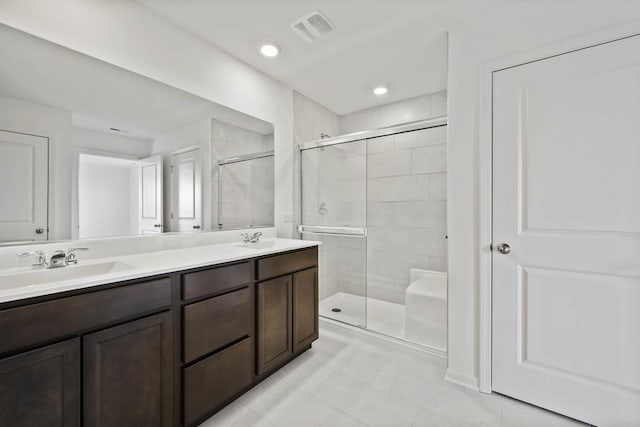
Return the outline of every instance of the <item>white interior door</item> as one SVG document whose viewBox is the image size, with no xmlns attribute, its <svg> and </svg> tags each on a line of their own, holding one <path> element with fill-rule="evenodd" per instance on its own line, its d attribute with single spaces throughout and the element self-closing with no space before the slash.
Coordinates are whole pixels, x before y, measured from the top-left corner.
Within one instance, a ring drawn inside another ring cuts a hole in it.
<svg viewBox="0 0 640 427">
<path fill-rule="evenodd" d="M 139 230 L 140 234 L 162 233 L 164 231 L 163 212 L 163 160 L 161 155 L 157 155 L 140 160 L 139 173 L 140 190 L 139 191 Z"/>
<path fill-rule="evenodd" d="M 202 178 L 201 168 L 202 162 L 200 149 L 196 148 L 188 151 L 176 153 L 172 155 L 172 171 L 173 193 L 172 213 L 173 223 L 172 231 L 200 231 L 202 222 L 202 191 L 201 182 Z"/>
<path fill-rule="evenodd" d="M 32 241 L 47 240 L 48 232 L 48 139 L 44 137 L 34 136 L 0 130 L 0 188 L 0 242 L 19 241 Z"/>
<path fill-rule="evenodd" d="M 494 188 L 492 381 L 494 390 L 589 423 L 601 426 L 640 426 L 640 40 L 638 36 L 497 72 L 494 76 Z"/>
</svg>

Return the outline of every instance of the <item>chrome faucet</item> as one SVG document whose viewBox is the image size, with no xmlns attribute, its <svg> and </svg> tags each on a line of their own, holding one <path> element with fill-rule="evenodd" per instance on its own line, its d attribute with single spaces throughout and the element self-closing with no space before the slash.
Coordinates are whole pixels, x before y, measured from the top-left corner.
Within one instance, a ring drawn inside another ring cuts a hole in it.
<svg viewBox="0 0 640 427">
<path fill-rule="evenodd" d="M 76 251 L 81 250 L 89 250 L 88 248 L 80 247 L 75 248 L 70 248 L 65 251 L 63 250 L 55 250 L 48 262 L 44 251 L 40 250 L 36 251 L 21 253 L 18 254 L 19 257 L 36 256 L 36 262 L 31 266 L 45 268 L 57 268 L 64 267 L 71 264 L 77 264 L 78 260 L 77 259 Z"/>
<path fill-rule="evenodd" d="M 56 250 L 50 258 L 48 268 L 57 268 L 64 267 L 67 265 L 66 258 L 66 254 L 64 250 Z"/>
<path fill-rule="evenodd" d="M 252 234 L 244 233 L 241 234 L 243 238 L 243 243 L 247 244 L 248 243 L 258 243 L 259 241 L 260 236 L 262 236 L 262 232 L 257 232 Z"/>
</svg>

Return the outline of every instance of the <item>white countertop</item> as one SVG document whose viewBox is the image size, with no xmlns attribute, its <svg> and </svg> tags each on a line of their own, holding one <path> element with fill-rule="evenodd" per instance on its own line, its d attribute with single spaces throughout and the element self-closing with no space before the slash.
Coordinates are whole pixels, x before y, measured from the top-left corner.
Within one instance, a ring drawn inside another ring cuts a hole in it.
<svg viewBox="0 0 640 427">
<path fill-rule="evenodd" d="M 13 268 L 0 270 L 0 303 L 84 288 L 110 283 L 201 267 L 219 264 L 316 246 L 321 243 L 313 241 L 272 238 L 263 240 L 254 246 L 237 242 L 199 246 L 187 248 L 158 251 L 90 259 L 83 261 L 80 253 L 78 265 L 46 270 L 38 270 L 37 274 L 41 277 L 49 273 L 53 280 L 38 284 L 16 285 L 18 274 L 30 275 L 33 271 L 23 268 Z M 73 274 L 72 269 L 90 269 L 91 267 L 110 266 L 114 268 L 104 267 L 110 271 L 83 277 L 59 278 Z"/>
</svg>

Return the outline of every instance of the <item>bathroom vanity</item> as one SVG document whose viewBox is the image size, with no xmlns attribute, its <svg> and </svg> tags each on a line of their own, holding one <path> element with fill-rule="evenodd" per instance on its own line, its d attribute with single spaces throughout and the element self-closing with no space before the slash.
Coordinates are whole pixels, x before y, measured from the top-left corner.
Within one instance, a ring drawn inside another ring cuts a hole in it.
<svg viewBox="0 0 640 427">
<path fill-rule="evenodd" d="M 161 273 L 147 275 L 153 268 L 124 273 L 121 280 L 100 280 L 88 287 L 84 284 L 61 292 L 4 300 L 0 305 L 0 425 L 13 427 L 62 426 L 192 426 L 201 422 L 311 346 L 318 336 L 318 251 L 315 243 L 275 238 L 275 244 L 243 248 L 231 245 L 212 245 L 207 265 L 206 248 L 190 248 L 173 257 L 165 251 L 131 256 L 126 262 L 136 266 L 134 258 L 157 259 Z M 175 257 L 188 260 L 181 269 Z"/>
</svg>

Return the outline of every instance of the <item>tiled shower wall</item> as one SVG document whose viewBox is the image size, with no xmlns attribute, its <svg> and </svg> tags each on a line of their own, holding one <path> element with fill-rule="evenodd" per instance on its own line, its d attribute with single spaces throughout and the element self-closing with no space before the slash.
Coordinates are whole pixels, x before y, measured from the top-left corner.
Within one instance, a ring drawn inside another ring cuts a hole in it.
<svg viewBox="0 0 640 427">
<path fill-rule="evenodd" d="M 446 179 L 446 126 L 368 140 L 367 157 L 367 225 L 368 229 L 367 250 L 367 296 L 378 299 L 403 304 L 409 280 L 410 268 L 446 271 Z M 446 92 L 440 92 L 350 114 L 339 118 L 341 134 L 387 126 L 446 115 Z M 341 280 L 338 287 L 340 291 L 359 294 L 358 274 L 360 267 L 356 258 L 362 256 L 348 243 L 340 247 L 338 259 Z M 359 196 L 353 194 L 354 201 L 360 200 Z M 349 186 L 340 185 L 341 189 Z"/>
<path fill-rule="evenodd" d="M 301 223 L 368 227 L 367 252 L 365 253 L 362 239 L 308 236 L 322 241 L 320 263 L 320 299 L 341 291 L 370 297 L 403 304 L 405 291 L 409 283 L 409 268 L 417 268 L 446 271 L 446 127 L 426 130 L 373 139 L 368 142 L 368 154 L 363 142 L 328 147 L 315 155 L 321 167 L 316 170 L 309 164 L 302 179 L 312 188 L 320 188 L 318 194 L 305 193 L 305 215 Z M 446 115 L 446 92 L 440 92 L 353 113 L 338 118 L 338 134 L 367 130 Z M 320 131 L 334 135 L 337 117 L 327 110 L 298 94 L 294 101 L 296 108 L 296 144 L 318 139 Z M 327 213 L 321 216 L 318 209 L 323 202 L 329 207 Z M 363 288 L 366 264 L 367 289 Z"/>
<path fill-rule="evenodd" d="M 299 93 L 295 91 L 293 95 L 294 113 L 294 142 L 295 146 L 319 139 L 323 133 L 332 136 L 339 135 L 339 116 L 332 111 Z M 322 241 L 323 245 L 319 248 L 319 280 L 320 286 L 319 295 L 321 299 L 338 292 L 339 271 L 338 266 L 338 248 L 333 238 L 314 235 L 306 237 Z M 298 157 L 294 155 L 294 213 L 293 224 L 303 223 L 301 219 L 300 202 L 299 161 Z M 306 173 L 305 177 L 314 177 L 314 174 Z"/>
</svg>

